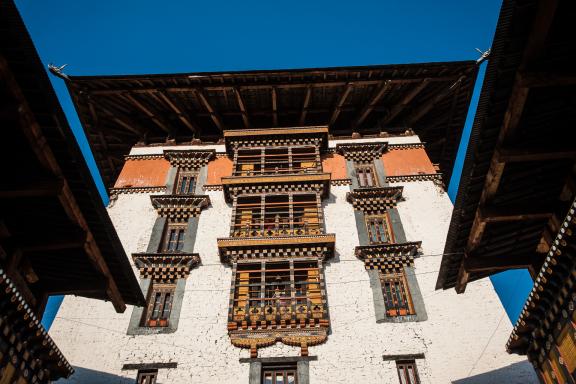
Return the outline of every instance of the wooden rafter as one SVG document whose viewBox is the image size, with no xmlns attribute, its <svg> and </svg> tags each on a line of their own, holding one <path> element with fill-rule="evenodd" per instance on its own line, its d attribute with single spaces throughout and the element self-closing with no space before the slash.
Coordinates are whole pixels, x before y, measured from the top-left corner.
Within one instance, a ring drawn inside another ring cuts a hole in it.
<svg viewBox="0 0 576 384">
<path fill-rule="evenodd" d="M 411 91 L 406 95 L 396 104 L 390 109 L 389 113 L 378 121 L 377 126 L 379 127 L 383 127 L 390 123 L 397 115 L 401 113 L 404 109 L 429 83 L 430 79 L 426 78 Z"/>
<path fill-rule="evenodd" d="M 306 93 L 302 109 L 300 114 L 299 125 L 304 127 L 306 119 L 306 115 L 308 111 L 310 101 L 312 92 L 312 87 L 308 86 L 306 90 Z"/>
<path fill-rule="evenodd" d="M 367 103 L 359 114 L 355 121 L 352 125 L 352 129 L 355 130 L 360 126 L 372 111 L 375 107 L 378 102 L 384 95 L 391 85 L 391 80 L 387 80 L 382 82 L 380 87 L 376 93 L 372 97 L 369 103 Z"/>
<path fill-rule="evenodd" d="M 219 116 L 210 104 L 207 99 L 202 90 L 198 89 L 194 89 L 195 94 L 210 114 L 210 116 L 214 123 L 218 128 L 220 131 L 224 131 L 225 129 L 220 117 Z"/>
<path fill-rule="evenodd" d="M 242 97 L 241 92 L 238 88 L 233 88 L 233 91 L 236 97 L 237 102 L 241 113 L 244 124 L 247 129 L 251 128 L 251 126 L 248 115 L 247 109 L 244 102 Z"/>
<path fill-rule="evenodd" d="M 126 93 L 120 96 L 126 99 L 135 106 L 143 112 L 159 127 L 167 133 L 170 134 L 171 130 L 166 124 L 147 107 L 137 100 L 129 93 Z"/>
<path fill-rule="evenodd" d="M 328 125 L 331 126 L 334 124 L 338 117 L 347 98 L 352 90 L 354 84 L 352 83 L 348 83 L 339 98 L 333 111 L 329 122 Z"/>
<path fill-rule="evenodd" d="M 198 127 L 194 125 L 191 121 L 190 117 L 181 109 L 177 106 L 173 100 L 171 100 L 170 96 L 164 92 L 160 92 L 152 93 L 151 92 L 151 96 L 158 98 L 165 102 L 176 114 L 183 124 L 194 133 L 199 133 Z"/>
</svg>

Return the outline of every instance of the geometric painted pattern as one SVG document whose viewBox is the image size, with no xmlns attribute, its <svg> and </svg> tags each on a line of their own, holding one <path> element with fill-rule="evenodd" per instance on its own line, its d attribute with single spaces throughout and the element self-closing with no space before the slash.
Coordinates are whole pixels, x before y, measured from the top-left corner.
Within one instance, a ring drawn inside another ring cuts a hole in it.
<svg viewBox="0 0 576 384">
<path fill-rule="evenodd" d="M 355 210 L 359 210 L 369 214 L 372 213 L 381 213 L 396 206 L 398 201 L 402 199 L 402 195 L 403 187 L 382 187 L 380 188 L 375 188 L 357 189 L 352 192 L 347 193 L 347 201 L 351 203 Z"/>
</svg>

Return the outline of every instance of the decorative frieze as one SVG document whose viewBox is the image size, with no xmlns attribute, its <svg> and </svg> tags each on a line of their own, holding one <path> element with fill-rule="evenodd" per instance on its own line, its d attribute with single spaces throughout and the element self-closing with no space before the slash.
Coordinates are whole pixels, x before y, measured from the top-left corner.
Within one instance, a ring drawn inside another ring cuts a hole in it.
<svg viewBox="0 0 576 384">
<path fill-rule="evenodd" d="M 396 272 L 400 270 L 405 266 L 413 266 L 415 257 L 420 249 L 421 242 L 409 242 L 407 243 L 400 243 L 381 245 L 373 245 L 359 246 L 355 248 L 356 256 L 365 263 L 365 268 L 368 270 L 377 269 L 386 272 Z"/>
<path fill-rule="evenodd" d="M 351 203 L 356 210 L 360 210 L 366 213 L 379 213 L 395 207 L 398 202 L 402 200 L 402 195 L 403 187 L 383 187 L 379 188 L 375 188 L 357 189 L 352 192 L 347 193 L 347 201 Z"/>
<path fill-rule="evenodd" d="M 426 181 L 434 181 L 438 183 L 442 183 L 442 173 L 435 173 L 433 174 L 426 174 L 404 175 L 390 176 L 386 176 L 386 182 L 391 183 L 403 182 Z"/>
<path fill-rule="evenodd" d="M 204 166 L 206 166 L 211 159 L 215 158 L 215 150 L 164 150 L 164 157 L 169 161 L 171 166 L 174 167 L 184 169 L 198 169 Z"/>
<path fill-rule="evenodd" d="M 124 156 L 125 161 L 132 160 L 152 160 L 163 159 L 165 155 L 161 154 L 138 154 L 136 155 L 128 155 Z"/>
<path fill-rule="evenodd" d="M 548 360 L 552 347 L 559 343 L 558 339 L 561 329 L 566 325 L 571 328 L 571 324 L 575 319 L 576 296 L 573 289 L 576 285 L 576 258 L 575 245 L 576 223 L 576 198 L 572 203 L 551 246 L 540 271 L 534 280 L 534 284 L 511 335 L 507 343 L 507 350 L 511 353 L 518 353 L 525 354 L 535 367 L 539 368 Z"/>
<path fill-rule="evenodd" d="M 111 188 L 109 191 L 109 196 L 110 200 L 116 199 L 119 194 L 124 194 L 147 193 L 159 193 L 166 192 L 166 186 L 150 186 L 148 187 L 129 187 Z"/>
<path fill-rule="evenodd" d="M 139 253 L 131 255 L 135 264 L 139 270 L 141 278 L 165 282 L 188 277 L 190 270 L 194 268 L 200 264 L 201 260 L 199 255 L 195 253 L 182 253 Z"/>
<path fill-rule="evenodd" d="M 171 221 L 181 222 L 185 221 L 189 218 L 198 216 L 202 210 L 210 204 L 210 200 L 208 196 L 204 195 L 154 195 L 150 196 L 153 206 L 161 217 L 166 217 Z"/>
<path fill-rule="evenodd" d="M 324 260 L 331 258 L 333 256 L 335 241 L 335 235 L 331 234 L 324 234 L 315 236 L 262 237 L 256 238 L 224 238 L 218 239 L 218 245 L 221 261 L 225 263 L 235 262 L 240 260 L 255 259 L 277 260 L 289 258 L 314 258 Z"/>
<path fill-rule="evenodd" d="M 16 286 L 2 269 L 0 269 L 0 377 L 1 379 L 11 365 L 16 371 L 13 377 L 13 382 L 40 383 L 45 383 L 68 377 L 75 371 L 60 351 L 46 331 Z"/>
<path fill-rule="evenodd" d="M 336 152 L 344 156 L 345 159 L 358 162 L 370 162 L 382 156 L 383 153 L 387 150 L 388 144 L 387 142 L 373 142 L 369 143 L 358 143 L 336 144 Z"/>
<path fill-rule="evenodd" d="M 418 149 L 422 149 L 426 148 L 424 143 L 405 143 L 403 144 L 389 144 L 388 146 L 388 150 L 390 151 L 397 150 Z"/>
</svg>

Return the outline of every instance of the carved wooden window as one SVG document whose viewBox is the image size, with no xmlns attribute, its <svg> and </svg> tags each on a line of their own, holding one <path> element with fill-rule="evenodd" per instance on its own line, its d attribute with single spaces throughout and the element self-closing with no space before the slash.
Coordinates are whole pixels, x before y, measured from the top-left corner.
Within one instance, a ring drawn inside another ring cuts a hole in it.
<svg viewBox="0 0 576 384">
<path fill-rule="evenodd" d="M 411 315 L 415 314 L 412 301 L 405 276 L 404 272 L 393 272 L 389 273 L 380 271 L 380 278 L 381 284 L 387 316 L 391 317 Z"/>
<path fill-rule="evenodd" d="M 175 284 L 169 283 L 152 282 L 148 296 L 146 309 L 143 320 L 143 326 L 152 327 L 167 327 L 169 324 L 169 320 L 175 293 Z"/>
<path fill-rule="evenodd" d="M 288 147 L 275 147 L 243 148 L 238 150 L 236 157 L 236 162 L 234 170 L 234 175 L 243 176 L 266 175 L 277 175 L 297 173 L 304 173 L 314 171 L 320 171 L 320 162 L 319 153 L 314 146 L 292 146 Z"/>
<path fill-rule="evenodd" d="M 186 229 L 186 225 L 178 223 L 169 223 L 166 227 L 162 244 L 162 249 L 159 251 L 168 252 L 175 252 L 182 251 L 183 248 Z"/>
<path fill-rule="evenodd" d="M 158 370 L 154 369 L 149 369 L 151 370 L 140 370 L 138 371 L 137 380 L 137 384 L 156 384 L 157 380 L 157 378 Z"/>
<path fill-rule="evenodd" d="M 400 381 L 401 384 L 420 384 L 420 382 L 416 366 L 416 362 L 413 360 L 405 360 L 396 362 Z"/>
<path fill-rule="evenodd" d="M 196 173 L 188 171 L 178 171 L 178 177 L 175 191 L 177 195 L 178 194 L 194 194 L 195 180 Z"/>
<path fill-rule="evenodd" d="M 315 194 L 284 194 L 280 195 L 265 195 L 245 196 L 238 198 L 235 209 L 235 214 L 231 236 L 236 237 L 266 237 L 296 235 L 313 235 L 320 234 L 322 230 L 318 207 L 317 199 Z"/>
<path fill-rule="evenodd" d="M 374 187 L 378 186 L 378 181 L 377 176 L 374 165 L 371 163 L 356 163 L 355 168 L 357 180 L 360 187 Z"/>
<path fill-rule="evenodd" d="M 298 384 L 297 375 L 297 364 L 279 364 L 277 365 L 264 365 L 262 369 L 262 384 Z"/>
<path fill-rule="evenodd" d="M 237 266 L 235 285 L 234 310 L 234 315 L 279 315 L 293 312 L 306 314 L 311 311 L 319 313 L 323 312 L 322 295 L 320 284 L 320 269 L 317 261 L 294 261 L 293 263 L 283 262 L 249 263 L 242 263 Z"/>
<path fill-rule="evenodd" d="M 367 229 L 368 236 L 370 244 L 376 244 L 389 243 L 393 242 L 392 236 L 390 228 L 389 218 L 387 214 L 379 214 L 377 215 L 365 215 L 365 221 Z"/>
</svg>

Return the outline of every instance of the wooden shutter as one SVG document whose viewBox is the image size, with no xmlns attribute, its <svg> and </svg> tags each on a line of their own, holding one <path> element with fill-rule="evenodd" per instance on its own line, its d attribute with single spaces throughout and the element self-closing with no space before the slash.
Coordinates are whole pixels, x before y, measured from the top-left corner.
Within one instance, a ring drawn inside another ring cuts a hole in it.
<svg viewBox="0 0 576 384">
<path fill-rule="evenodd" d="M 576 370 L 576 344 L 574 340 L 574 332 L 571 325 L 568 325 L 569 328 L 561 334 L 558 345 L 558 349 L 566 367 L 569 372 L 572 373 Z"/>
</svg>

